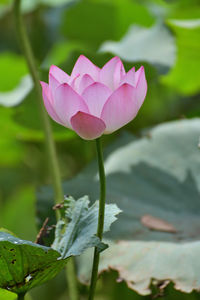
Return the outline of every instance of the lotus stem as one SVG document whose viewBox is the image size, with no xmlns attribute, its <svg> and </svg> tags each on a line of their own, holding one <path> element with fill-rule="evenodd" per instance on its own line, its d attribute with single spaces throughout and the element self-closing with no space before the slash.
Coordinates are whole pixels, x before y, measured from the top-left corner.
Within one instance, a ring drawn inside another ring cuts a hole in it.
<svg viewBox="0 0 200 300">
<path fill-rule="evenodd" d="M 102 239 L 104 227 L 105 204 L 106 192 L 106 180 L 104 166 L 102 148 L 101 141 L 99 137 L 97 140 L 96 138 L 96 145 L 98 161 L 99 174 L 100 186 L 100 190 L 99 209 L 98 222 L 97 235 L 101 241 Z M 89 300 L 93 300 L 94 298 L 97 280 L 98 278 L 98 270 L 100 255 L 97 248 L 96 247 L 94 251 L 93 266 L 92 271 L 90 288 L 89 293 Z"/>
<path fill-rule="evenodd" d="M 16 299 L 20 300 L 24 300 L 25 298 L 25 293 L 20 293 L 22 294 L 18 294 L 18 298 Z"/>
</svg>

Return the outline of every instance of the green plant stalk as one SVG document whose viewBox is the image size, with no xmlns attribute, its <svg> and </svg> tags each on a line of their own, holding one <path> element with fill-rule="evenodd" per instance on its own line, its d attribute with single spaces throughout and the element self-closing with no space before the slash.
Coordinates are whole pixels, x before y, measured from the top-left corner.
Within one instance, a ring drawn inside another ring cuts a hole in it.
<svg viewBox="0 0 200 300">
<path fill-rule="evenodd" d="M 39 82 L 40 80 L 35 59 L 28 37 L 26 29 L 24 25 L 22 16 L 20 8 L 21 6 L 21 0 L 14 0 L 14 10 L 16 26 L 17 31 L 21 46 L 34 84 L 35 89 L 37 97 L 38 108 L 40 113 L 44 134 L 46 147 L 50 164 L 53 185 L 54 189 L 55 199 L 55 203 L 61 203 L 63 200 L 63 193 L 61 181 L 61 177 L 59 167 L 56 151 L 55 144 L 53 138 L 52 131 L 49 119 L 44 107 L 43 102 L 40 83 Z M 72 259 L 70 259 L 66 268 L 67 272 L 68 285 L 69 291 L 69 295 L 71 300 L 79 300 L 78 292 L 76 275 L 75 270 L 74 263 Z M 56 216 L 58 220 L 60 216 L 59 210 L 56 210 Z"/>
<path fill-rule="evenodd" d="M 99 137 L 97 140 L 96 138 L 96 145 L 98 161 L 99 174 L 100 186 L 100 190 L 99 209 L 98 222 L 97 235 L 101 241 L 102 239 L 104 227 L 105 204 L 106 194 L 106 180 L 104 166 L 102 148 L 101 141 Z M 97 280 L 98 278 L 98 268 L 99 264 L 100 254 L 97 249 L 96 247 L 94 251 L 93 266 L 92 271 L 90 288 L 89 293 L 89 300 L 93 300 L 94 298 Z"/>
<path fill-rule="evenodd" d="M 52 176 L 52 180 L 54 188 L 55 198 L 56 203 L 59 203 L 63 201 L 63 195 L 61 183 L 61 178 L 57 158 L 55 147 L 52 134 L 51 126 L 46 112 L 44 107 L 43 102 L 41 91 L 40 81 L 35 60 L 25 27 L 23 21 L 20 9 L 21 4 L 21 0 L 15 0 L 14 5 L 14 11 L 15 15 L 16 27 L 22 49 L 33 81 L 36 93 L 38 108 L 40 115 L 42 123 L 44 133 L 46 148 L 48 152 L 48 156 L 50 163 L 51 170 Z M 56 210 L 57 214 L 57 217 L 59 217 L 59 210 Z"/>
<path fill-rule="evenodd" d="M 24 300 L 25 298 L 25 294 L 18 294 L 18 298 L 16 299 L 20 300 Z"/>
</svg>

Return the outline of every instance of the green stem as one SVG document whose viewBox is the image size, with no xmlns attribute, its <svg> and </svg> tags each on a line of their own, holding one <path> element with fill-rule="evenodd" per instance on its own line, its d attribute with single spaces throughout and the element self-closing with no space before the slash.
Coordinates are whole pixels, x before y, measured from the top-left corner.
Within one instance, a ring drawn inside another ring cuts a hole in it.
<svg viewBox="0 0 200 300">
<path fill-rule="evenodd" d="M 69 294 L 69 299 L 74 300 L 79 300 L 79 294 L 77 282 L 76 276 L 75 261 L 72 257 L 68 262 L 67 265 L 66 275 L 68 284 Z"/>
<path fill-rule="evenodd" d="M 104 166 L 101 142 L 101 141 L 100 138 L 96 139 L 96 145 L 98 161 L 99 172 L 100 186 L 100 191 L 99 210 L 98 221 L 97 236 L 98 236 L 100 240 L 102 240 L 104 225 L 105 206 L 106 190 L 106 182 Z M 98 270 L 100 255 L 96 247 L 94 251 L 93 266 L 92 271 L 90 288 L 89 293 L 89 300 L 93 300 L 94 298 L 96 285 L 98 277 Z"/>
<path fill-rule="evenodd" d="M 55 199 L 55 203 L 61 203 L 63 200 L 63 193 L 61 181 L 61 177 L 59 167 L 56 151 L 55 144 L 53 138 L 52 131 L 49 119 L 44 107 L 43 102 L 40 83 L 40 80 L 36 63 L 34 55 L 28 37 L 26 29 L 24 25 L 23 20 L 20 9 L 21 5 L 21 0 L 14 0 L 14 9 L 16 25 L 17 32 L 19 37 L 22 48 L 32 79 L 34 83 L 35 89 L 37 96 L 37 101 L 42 123 L 44 133 L 46 148 L 48 152 L 48 156 L 50 164 L 53 185 L 54 189 Z M 75 270 L 72 259 L 68 262 L 67 273 L 70 300 L 77 300 L 79 299 L 78 295 L 76 275 Z M 56 210 L 57 221 L 60 217 L 59 210 Z"/>
<path fill-rule="evenodd" d="M 25 294 L 18 294 L 18 300 L 24 300 L 25 298 Z"/>
<path fill-rule="evenodd" d="M 20 12 L 20 8 L 21 0 L 15 0 L 14 5 L 14 11 L 15 15 L 16 27 L 20 41 L 21 46 L 32 78 L 37 96 L 36 95 L 38 107 L 42 123 L 45 139 L 46 148 L 48 152 L 48 156 L 50 164 L 55 196 L 55 203 L 59 203 L 63 201 L 63 195 L 61 183 L 61 179 L 57 157 L 54 143 L 52 133 L 51 126 L 46 112 L 44 107 L 43 102 L 41 91 L 40 81 L 38 72 L 35 60 L 25 27 L 23 21 L 22 16 Z M 59 217 L 59 210 L 56 210 L 58 219 Z"/>
</svg>

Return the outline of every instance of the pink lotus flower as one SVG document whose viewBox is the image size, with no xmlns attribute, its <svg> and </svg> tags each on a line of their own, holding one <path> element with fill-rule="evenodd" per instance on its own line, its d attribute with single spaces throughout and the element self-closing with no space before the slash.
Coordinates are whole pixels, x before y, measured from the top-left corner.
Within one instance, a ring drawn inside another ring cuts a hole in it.
<svg viewBox="0 0 200 300">
<path fill-rule="evenodd" d="M 41 81 L 44 104 L 48 113 L 54 121 L 62 125 L 75 131 L 78 135 L 84 139 L 89 140 L 95 139 L 99 137 L 103 134 L 109 134 L 117 130 L 135 118 L 145 98 L 147 89 L 147 84 L 145 76 L 144 67 L 141 67 L 136 73 L 134 68 L 130 69 L 126 74 L 123 64 L 118 57 L 114 57 L 104 65 L 102 69 L 98 68 L 88 59 L 82 55 L 78 58 L 70 76 L 56 66 L 51 66 L 49 73 L 49 85 Z"/>
</svg>

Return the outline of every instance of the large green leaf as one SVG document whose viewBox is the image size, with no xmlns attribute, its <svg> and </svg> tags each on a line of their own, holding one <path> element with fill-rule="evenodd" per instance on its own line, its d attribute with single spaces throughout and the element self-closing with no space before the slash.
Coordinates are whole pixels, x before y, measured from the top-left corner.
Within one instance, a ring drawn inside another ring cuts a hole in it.
<svg viewBox="0 0 200 300">
<path fill-rule="evenodd" d="M 117 270 L 121 278 L 125 280 L 130 287 L 141 294 L 148 294 L 151 281 L 170 280 L 175 283 L 175 288 L 187 292 L 200 289 L 200 268 L 198 256 L 200 250 L 199 231 L 200 222 L 198 213 L 200 209 L 200 153 L 198 147 L 200 122 L 200 119 L 184 120 L 163 124 L 144 132 L 143 137 L 139 139 L 129 136 L 115 144 L 114 148 L 106 156 L 105 164 L 107 176 L 107 202 L 115 202 L 123 211 L 118 220 L 113 226 L 112 231 L 105 236 L 114 243 L 101 255 L 100 272 L 109 269 Z M 69 194 L 74 194 L 77 198 L 79 194 L 89 193 L 91 199 L 95 200 L 98 191 L 97 166 L 93 164 L 75 179 L 64 184 L 64 190 Z M 81 280 L 86 282 L 91 271 L 88 255 L 81 260 L 79 272 Z"/>
<path fill-rule="evenodd" d="M 100 272 L 109 268 L 119 271 L 119 276 L 127 282 L 128 286 L 141 294 L 150 294 L 150 285 L 152 280 L 170 280 L 175 283 L 175 288 L 187 292 L 200 289 L 198 254 L 200 250 L 199 231 L 200 222 L 198 212 L 200 208 L 199 200 L 200 194 L 200 155 L 198 145 L 200 119 L 180 121 L 164 124 L 146 132 L 147 136 L 118 149 L 108 156 L 106 163 L 106 168 L 108 176 L 108 201 L 117 201 L 124 213 L 119 217 L 119 221 L 114 225 L 112 233 L 107 237 L 118 242 L 113 241 L 113 245 L 103 253 L 100 268 Z M 81 279 L 88 278 L 90 269 L 82 260 L 80 274 Z"/>
<path fill-rule="evenodd" d="M 170 67 L 174 64 L 175 56 L 175 44 L 173 36 L 165 26 L 160 23 L 149 28 L 142 27 L 136 26 L 132 26 L 122 40 L 118 42 L 114 42 L 108 41 L 101 45 L 100 51 L 105 52 L 110 52 L 114 54 L 119 56 L 126 61 L 145 61 L 154 64 L 162 65 Z"/>
<path fill-rule="evenodd" d="M 38 285 L 39 285 L 54 277 L 63 267 L 66 262 L 63 260 L 58 260 L 60 254 L 56 251 L 50 248 L 35 244 L 29 241 L 22 240 L 15 237 L 9 234 L 4 232 L 0 232 L 0 287 L 16 293 L 23 293 Z"/>
</svg>

